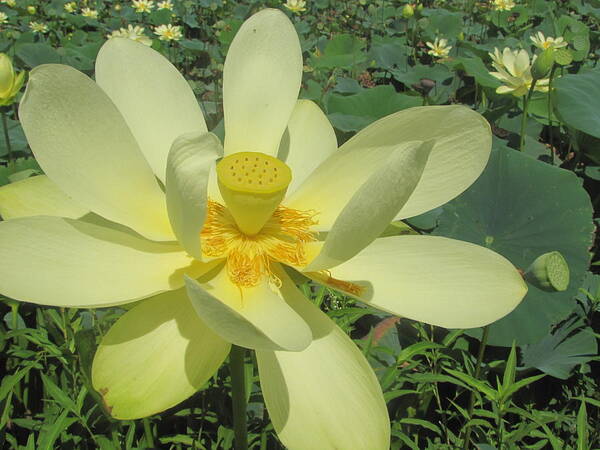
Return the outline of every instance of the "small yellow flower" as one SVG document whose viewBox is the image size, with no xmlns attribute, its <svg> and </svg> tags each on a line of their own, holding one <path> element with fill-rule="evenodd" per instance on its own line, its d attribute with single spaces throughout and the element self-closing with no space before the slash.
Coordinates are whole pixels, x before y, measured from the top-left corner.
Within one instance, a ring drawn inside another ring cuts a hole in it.
<svg viewBox="0 0 600 450">
<path fill-rule="evenodd" d="M 77 8 L 77 6 L 76 2 L 69 2 L 64 5 L 65 12 L 66 11 L 70 13 L 76 12 Z"/>
<path fill-rule="evenodd" d="M 27 12 L 32 15 L 36 14 L 37 10 L 35 6 L 27 6 Z"/>
<path fill-rule="evenodd" d="M 555 38 L 548 36 L 546 38 L 542 32 L 537 32 L 536 34 L 530 37 L 535 46 L 543 50 L 550 49 L 557 49 L 565 47 L 569 44 L 564 41 L 564 37 L 559 37 Z"/>
<path fill-rule="evenodd" d="M 11 60 L 6 54 L 0 52 L 0 106 L 10 105 L 21 88 L 23 84 L 25 72 L 15 73 Z"/>
<path fill-rule="evenodd" d="M 128 27 L 113 31 L 110 35 L 106 37 L 110 39 L 115 38 L 125 38 L 133 40 L 141 43 L 148 46 L 152 46 L 152 41 L 149 37 L 144 34 L 144 28 L 140 26 L 136 26 L 128 25 Z"/>
<path fill-rule="evenodd" d="M 0 24 L 4 24 L 8 22 L 8 17 L 6 13 L 0 12 Z"/>
<path fill-rule="evenodd" d="M 145 13 L 143 12 L 149 13 L 154 7 L 154 1 L 152 0 L 132 0 L 132 5 L 134 8 L 136 13 Z"/>
<path fill-rule="evenodd" d="M 531 72 L 531 67 L 536 58 L 535 55 L 531 61 L 526 50 L 513 51 L 509 48 L 505 48 L 502 53 L 496 47 L 493 53 L 489 53 L 493 62 L 493 66 L 498 71 L 489 73 L 504 83 L 504 85 L 497 88 L 496 92 L 499 94 L 509 94 L 519 97 L 527 94 L 531 86 L 533 79 Z M 546 78 L 537 80 L 535 87 L 535 91 L 547 92 L 548 88 L 549 80 Z"/>
<path fill-rule="evenodd" d="M 493 0 L 492 4 L 492 8 L 497 11 L 509 11 L 513 9 L 516 5 L 516 3 L 512 0 Z"/>
<path fill-rule="evenodd" d="M 0 2 L 5 4 L 10 7 L 14 7 L 16 4 L 16 0 L 1 0 Z"/>
<path fill-rule="evenodd" d="M 169 0 L 165 0 L 167 1 L 162 1 L 158 3 L 157 4 L 157 8 L 160 9 L 164 9 L 173 10 L 173 5 L 171 1 Z"/>
<path fill-rule="evenodd" d="M 170 41 L 174 40 L 176 41 L 180 40 L 183 36 L 180 26 L 174 26 L 170 24 L 166 25 L 161 25 L 154 28 L 154 33 L 159 36 L 159 39 L 165 41 Z"/>
<path fill-rule="evenodd" d="M 116 11 L 121 11 L 122 7 L 121 5 L 117 3 L 117 4 L 114 5 L 115 12 Z"/>
<path fill-rule="evenodd" d="M 46 24 L 33 21 L 29 23 L 29 28 L 35 33 L 44 33 L 48 32 L 48 27 Z"/>
<path fill-rule="evenodd" d="M 426 45 L 431 49 L 426 52 L 430 55 L 437 58 L 444 58 L 448 56 L 452 46 L 447 45 L 448 41 L 445 39 L 435 38 L 434 43 L 426 42 Z"/>
<path fill-rule="evenodd" d="M 303 0 L 287 0 L 283 7 L 285 7 L 292 12 L 298 14 L 302 12 L 306 11 L 306 2 Z"/>
<path fill-rule="evenodd" d="M 85 17 L 93 19 L 97 19 L 98 17 L 98 12 L 97 10 L 93 10 L 89 8 L 83 8 L 81 12 L 81 15 Z"/>
</svg>

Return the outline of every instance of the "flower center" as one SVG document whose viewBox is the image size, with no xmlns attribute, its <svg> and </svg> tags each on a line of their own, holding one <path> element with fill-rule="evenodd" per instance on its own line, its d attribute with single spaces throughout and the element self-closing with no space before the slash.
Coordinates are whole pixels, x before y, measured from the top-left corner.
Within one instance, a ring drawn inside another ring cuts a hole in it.
<svg viewBox="0 0 600 450">
<path fill-rule="evenodd" d="M 217 165 L 218 184 L 224 200 L 239 229 L 247 235 L 255 235 L 262 229 L 282 201 L 292 178 L 290 169 L 286 164 L 274 157 L 259 152 L 240 152 L 225 157 Z"/>
<path fill-rule="evenodd" d="M 231 210 L 217 202 L 209 200 L 207 216 L 201 235 L 202 252 L 209 257 L 226 258 L 226 266 L 230 280 L 240 288 L 256 286 L 265 275 L 269 278 L 269 282 L 279 287 L 281 282 L 271 269 L 271 262 L 280 262 L 294 266 L 302 266 L 306 264 L 305 243 L 317 240 L 315 233 L 310 231 L 310 227 L 316 224 L 314 211 L 300 211 L 278 205 L 258 234 L 249 235 L 240 230 Z"/>
</svg>

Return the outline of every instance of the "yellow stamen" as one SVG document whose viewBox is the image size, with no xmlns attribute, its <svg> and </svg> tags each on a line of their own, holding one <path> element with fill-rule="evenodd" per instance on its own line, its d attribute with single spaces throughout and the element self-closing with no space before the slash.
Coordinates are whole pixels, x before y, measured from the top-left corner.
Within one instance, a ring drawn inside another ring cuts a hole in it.
<svg viewBox="0 0 600 450">
<path fill-rule="evenodd" d="M 314 211 L 300 211 L 279 205 L 258 234 L 248 235 L 241 230 L 233 216 L 231 210 L 209 199 L 207 217 L 201 235 L 202 252 L 207 256 L 226 258 L 226 267 L 231 281 L 239 287 L 255 287 L 265 275 L 273 285 L 280 286 L 281 282 L 270 267 L 273 262 L 280 262 L 294 266 L 302 266 L 306 264 L 305 244 L 316 240 L 315 233 L 310 231 L 310 227 L 316 224 Z"/>
<path fill-rule="evenodd" d="M 262 229 L 273 214 L 282 200 L 291 181 L 291 170 L 286 164 L 274 157 L 259 152 L 239 152 L 223 158 L 217 165 L 218 184 L 222 195 L 229 210 L 240 230 L 247 235 L 255 235 Z"/>
</svg>

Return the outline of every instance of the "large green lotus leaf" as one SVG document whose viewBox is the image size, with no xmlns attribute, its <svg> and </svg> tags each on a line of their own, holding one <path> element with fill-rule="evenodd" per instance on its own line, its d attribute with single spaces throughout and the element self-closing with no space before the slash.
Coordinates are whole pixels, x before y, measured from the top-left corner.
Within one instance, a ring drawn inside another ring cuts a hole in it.
<svg viewBox="0 0 600 450">
<path fill-rule="evenodd" d="M 358 131 L 375 121 L 383 117 L 398 111 L 409 108 L 422 105 L 422 101 L 421 97 L 413 96 L 397 93 L 392 85 L 385 85 L 366 89 L 357 94 L 346 96 L 336 94 L 332 94 L 328 97 L 327 104 L 328 116 L 334 127 L 342 131 Z"/>
<path fill-rule="evenodd" d="M 569 126 L 582 131 L 593 136 L 600 138 L 600 104 L 598 100 L 600 97 L 600 70 L 596 69 L 583 73 L 566 75 L 559 78 L 554 82 L 555 94 L 553 97 L 559 117 Z"/>
<path fill-rule="evenodd" d="M 350 34 L 339 34 L 327 43 L 322 54 L 318 56 L 314 56 L 310 58 L 310 65 L 315 68 L 331 69 L 338 68 L 351 68 L 358 64 L 364 62 L 366 58 L 366 54 L 363 50 L 365 46 L 365 42 L 357 37 Z"/>
<path fill-rule="evenodd" d="M 517 268 L 525 270 L 538 255 L 555 250 L 561 252 L 569 264 L 571 275 L 570 287 L 564 292 L 545 292 L 530 284 L 528 293 L 520 305 L 509 315 L 491 325 L 489 341 L 490 345 L 511 346 L 513 339 L 520 345 L 535 343 L 548 334 L 552 325 L 562 319 L 572 311 L 576 304 L 574 297 L 581 285 L 590 261 L 589 249 L 592 243 L 593 224 L 590 198 L 582 186 L 582 181 L 573 173 L 533 159 L 516 151 L 494 148 L 487 167 L 481 177 L 463 194 L 444 206 L 444 211 L 438 219 L 439 225 L 433 234 L 450 237 L 488 247 L 509 259 Z M 481 329 L 468 331 L 472 336 L 481 336 Z"/>
</svg>

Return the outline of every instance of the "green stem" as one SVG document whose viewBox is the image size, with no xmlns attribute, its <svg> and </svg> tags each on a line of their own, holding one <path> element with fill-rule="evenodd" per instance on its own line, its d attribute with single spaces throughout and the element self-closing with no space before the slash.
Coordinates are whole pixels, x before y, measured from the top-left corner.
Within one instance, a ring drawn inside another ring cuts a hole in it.
<svg viewBox="0 0 600 450">
<path fill-rule="evenodd" d="M 156 446 L 155 445 L 149 419 L 145 418 L 141 421 L 143 422 L 145 441 L 146 439 L 146 444 L 149 448 L 153 448 Z"/>
<path fill-rule="evenodd" d="M 527 116 L 528 108 L 532 94 L 534 90 L 537 80 L 534 79 L 531 85 L 527 95 L 524 100 L 524 104 L 523 108 L 522 117 L 519 149 L 522 153 L 524 151 L 525 139 L 525 131 L 527 123 Z"/>
<path fill-rule="evenodd" d="M 554 65 L 551 70 L 549 77 L 548 90 L 548 102 L 547 106 L 548 112 L 548 126 L 550 150 L 551 163 L 554 164 L 554 153 L 553 138 L 552 125 L 553 127 L 552 118 L 553 113 L 552 98 L 551 99 L 552 91 L 552 84 L 555 70 L 556 66 Z"/>
<path fill-rule="evenodd" d="M 5 112 L 3 108 L 1 112 L 3 128 L 5 142 L 6 144 L 8 155 L 8 160 L 11 164 L 13 160 L 12 149 L 10 141 L 10 137 L 8 131 L 8 125 L 6 112 Z"/>
<path fill-rule="evenodd" d="M 247 410 L 245 386 L 245 349 L 232 344 L 230 355 L 230 365 L 233 411 L 233 421 L 235 441 L 235 450 L 248 450 L 247 425 Z"/>
<path fill-rule="evenodd" d="M 485 326 L 483 329 L 483 334 L 480 342 L 474 376 L 474 378 L 479 379 L 484 354 L 489 334 L 489 326 Z M 470 395 L 469 401 L 468 412 L 469 422 L 472 418 L 475 404 L 475 394 L 473 390 Z M 464 450 L 468 450 L 471 433 L 471 428 L 468 423 L 465 428 L 465 435 L 463 447 Z"/>
</svg>

